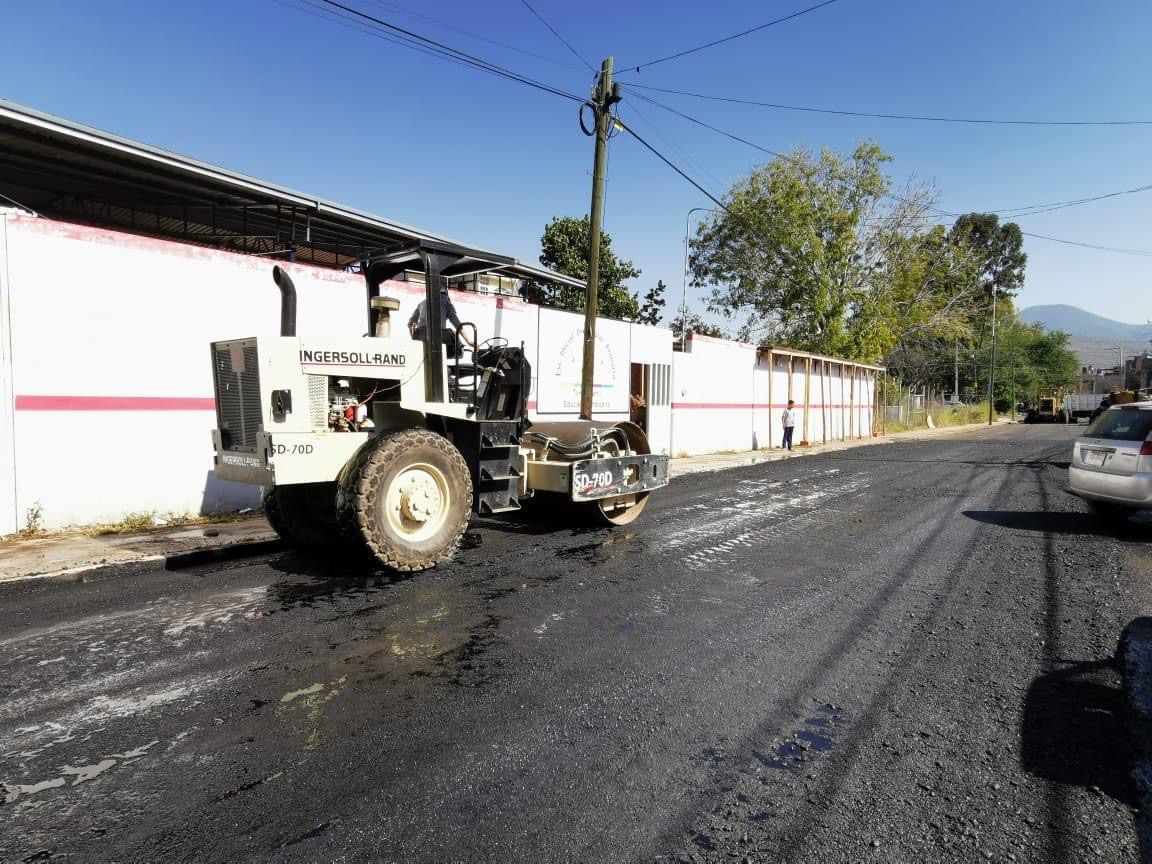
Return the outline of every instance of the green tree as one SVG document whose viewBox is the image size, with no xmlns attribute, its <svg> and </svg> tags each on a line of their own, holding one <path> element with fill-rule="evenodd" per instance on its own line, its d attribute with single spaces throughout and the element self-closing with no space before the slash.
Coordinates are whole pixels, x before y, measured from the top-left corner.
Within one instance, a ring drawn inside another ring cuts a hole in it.
<svg viewBox="0 0 1152 864">
<path fill-rule="evenodd" d="M 1014 223 L 1000 223 L 998 215 L 991 213 L 969 213 L 959 216 L 949 232 L 949 241 L 965 247 L 975 256 L 978 267 L 978 278 L 987 295 L 994 288 L 999 296 L 1013 297 L 1023 284 L 1027 257 L 1023 250 L 1023 236 L 1018 225 Z"/>
<path fill-rule="evenodd" d="M 563 274 L 585 280 L 589 277 L 589 260 L 590 220 L 586 217 L 555 217 L 545 228 L 541 241 L 542 253 L 539 260 L 542 265 Z M 623 285 L 626 280 L 640 277 L 641 271 L 630 261 L 618 259 L 611 247 L 611 238 L 607 233 L 601 232 L 599 272 L 598 311 L 602 316 L 626 320 L 636 319 L 640 306 L 639 302 Z M 540 305 L 581 312 L 585 309 L 585 291 L 576 288 L 529 280 L 524 282 L 521 291 L 525 299 Z"/>
<path fill-rule="evenodd" d="M 858 234 L 864 220 L 890 186 L 880 166 L 890 158 L 875 145 L 861 144 L 848 159 L 826 150 L 817 157 L 804 149 L 774 159 L 737 181 L 726 193 L 723 207 L 701 222 L 692 243 L 690 264 L 694 285 L 712 285 L 711 308 L 729 317 L 746 316 L 739 333 L 746 340 L 761 332 L 768 341 L 783 342 L 796 347 L 842 354 L 848 352 L 847 316 L 857 298 L 865 272 Z"/>
<path fill-rule="evenodd" d="M 804 149 L 774 159 L 737 181 L 725 195 L 725 206 L 699 225 L 689 258 L 694 286 L 712 286 L 710 308 L 730 318 L 741 318 L 739 337 L 857 359 L 879 361 L 906 343 L 964 329 L 967 314 L 977 294 L 968 247 L 949 242 L 943 227 L 923 231 L 934 205 L 935 191 L 929 184 L 909 185 L 898 195 L 889 194 L 893 183 L 882 168 L 891 158 L 873 143 L 861 143 L 849 156 L 823 151 L 817 157 Z"/>
<path fill-rule="evenodd" d="M 678 342 L 683 339 L 686 332 L 719 338 L 725 338 L 727 334 L 719 327 L 706 322 L 696 314 L 689 312 L 684 312 L 674 318 L 670 324 L 674 337 Z"/>
<path fill-rule="evenodd" d="M 998 322 L 995 396 L 998 401 L 1008 401 L 1014 397 L 1017 401 L 1032 401 L 1038 397 L 1075 386 L 1078 380 L 1079 361 L 1075 353 L 1068 347 L 1069 335 L 1060 331 L 1048 331 L 1041 325 L 1021 322 L 1012 309 Z M 987 352 L 984 356 L 985 364 L 989 358 Z"/>
<path fill-rule="evenodd" d="M 657 325 L 660 321 L 662 316 L 662 310 L 665 305 L 664 294 L 667 286 L 659 279 L 657 285 L 646 293 L 640 304 L 635 320 L 639 324 Z"/>
</svg>

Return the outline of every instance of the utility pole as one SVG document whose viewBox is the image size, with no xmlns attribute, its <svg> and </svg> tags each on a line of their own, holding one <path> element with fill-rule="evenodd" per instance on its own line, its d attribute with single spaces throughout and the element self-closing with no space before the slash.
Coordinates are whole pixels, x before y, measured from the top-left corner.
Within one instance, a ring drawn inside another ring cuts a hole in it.
<svg viewBox="0 0 1152 864">
<path fill-rule="evenodd" d="M 603 200 L 606 168 L 607 146 L 612 124 L 611 108 L 620 98 L 618 88 L 612 85 L 613 57 L 603 60 L 591 103 L 597 122 L 590 221 L 589 271 L 587 281 L 580 408 L 580 419 L 591 420 L 593 406 L 593 379 L 595 356 L 596 323 L 598 310 L 599 266 Z"/>
<path fill-rule="evenodd" d="M 958 337 L 955 341 L 954 375 L 953 403 L 955 404 L 960 402 L 959 396 L 958 371 L 959 364 Z"/>
<path fill-rule="evenodd" d="M 993 409 L 994 397 L 995 367 L 996 353 L 996 287 L 991 285 L 992 311 L 991 340 L 990 365 L 988 383 L 988 424 L 990 427 L 993 423 L 994 407 Z"/>
</svg>

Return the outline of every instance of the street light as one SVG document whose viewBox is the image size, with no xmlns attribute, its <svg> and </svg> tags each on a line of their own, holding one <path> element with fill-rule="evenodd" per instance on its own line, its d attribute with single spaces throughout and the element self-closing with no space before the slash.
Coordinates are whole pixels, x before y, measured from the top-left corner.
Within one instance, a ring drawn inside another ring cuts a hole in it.
<svg viewBox="0 0 1152 864">
<path fill-rule="evenodd" d="M 711 212 L 716 208 L 694 207 L 688 211 L 686 218 L 686 224 L 684 242 L 684 261 L 682 287 L 682 300 L 680 308 L 681 324 L 681 351 L 686 346 L 686 317 L 687 313 L 686 298 L 686 291 L 688 278 L 690 226 L 692 214 L 696 212 Z"/>
</svg>

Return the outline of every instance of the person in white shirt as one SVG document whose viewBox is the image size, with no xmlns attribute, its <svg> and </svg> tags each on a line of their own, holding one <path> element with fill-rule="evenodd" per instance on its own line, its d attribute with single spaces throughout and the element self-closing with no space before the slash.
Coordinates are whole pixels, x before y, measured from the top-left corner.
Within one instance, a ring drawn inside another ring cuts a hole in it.
<svg viewBox="0 0 1152 864">
<path fill-rule="evenodd" d="M 786 410 L 782 413 L 783 437 L 782 447 L 791 450 L 794 429 L 796 424 L 796 413 L 793 400 L 788 400 L 787 406 Z"/>
</svg>

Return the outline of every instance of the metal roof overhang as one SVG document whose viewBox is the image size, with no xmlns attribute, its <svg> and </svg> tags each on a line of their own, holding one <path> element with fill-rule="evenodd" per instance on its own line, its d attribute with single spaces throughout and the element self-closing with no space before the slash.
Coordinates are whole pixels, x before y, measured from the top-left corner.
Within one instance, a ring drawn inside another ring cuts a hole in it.
<svg viewBox="0 0 1152 864">
<path fill-rule="evenodd" d="M 519 279 L 553 282 L 583 289 L 585 282 L 369 214 L 30 109 L 0 99 L 0 198 L 46 217 L 239 252 L 340 268 L 357 264 L 373 252 L 428 243 L 458 249 L 462 259 L 449 276 L 488 272 Z M 421 269 L 417 255 L 412 269 Z"/>
</svg>

